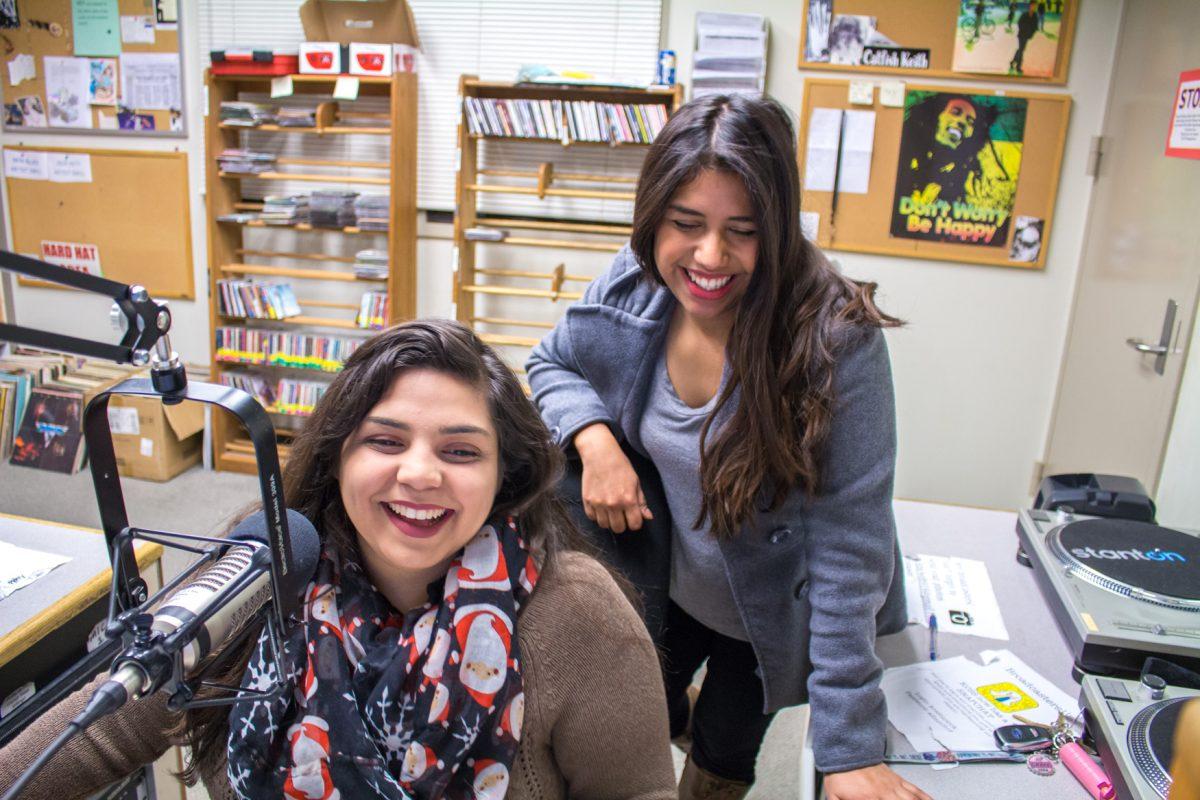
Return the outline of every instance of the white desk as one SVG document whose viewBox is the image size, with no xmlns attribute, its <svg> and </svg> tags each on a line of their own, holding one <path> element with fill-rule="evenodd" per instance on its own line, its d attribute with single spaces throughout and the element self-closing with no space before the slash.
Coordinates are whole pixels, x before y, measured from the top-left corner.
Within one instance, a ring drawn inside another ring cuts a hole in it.
<svg viewBox="0 0 1200 800">
<path fill-rule="evenodd" d="M 1032 569 L 1019 565 L 1014 557 L 1017 549 L 1016 513 L 898 500 L 895 504 L 896 523 L 903 553 L 966 557 L 985 562 L 1010 638 L 1009 642 L 941 632 L 938 639 L 940 657 L 966 655 L 978 662 L 977 654 L 984 649 L 1008 649 L 1070 696 L 1078 696 L 1080 686 L 1071 678 L 1072 657 L 1035 582 Z M 1017 797 L 1027 800 L 1088 800 L 1089 795 L 1061 765 L 1052 777 L 1040 777 L 1030 772 L 1023 764 L 964 764 L 950 769 L 936 770 L 924 765 L 892 765 L 896 771 L 936 800 L 988 800 Z M 886 668 L 928 660 L 928 629 L 912 624 L 902 632 L 878 639 L 877 650 Z M 812 798 L 812 755 L 806 744 L 801 771 L 803 798 Z M 913 752 L 913 748 L 895 728 L 888 726 L 888 752 Z"/>
</svg>

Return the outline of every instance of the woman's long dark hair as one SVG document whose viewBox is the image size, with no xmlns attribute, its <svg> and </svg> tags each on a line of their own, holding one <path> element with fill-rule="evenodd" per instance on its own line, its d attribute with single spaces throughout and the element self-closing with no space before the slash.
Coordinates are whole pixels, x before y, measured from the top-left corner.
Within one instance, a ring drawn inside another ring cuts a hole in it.
<svg viewBox="0 0 1200 800">
<path fill-rule="evenodd" d="M 519 515 L 533 551 L 544 556 L 543 569 L 552 569 L 555 556 L 565 549 L 591 551 L 560 502 L 556 490 L 563 471 L 563 455 L 509 367 L 469 329 L 450 320 L 428 320 L 403 323 L 368 339 L 348 360 L 317 405 L 292 446 L 283 475 L 286 502 L 314 523 L 325 547 L 344 558 L 360 558 L 356 534 L 343 505 L 337 476 L 343 445 L 404 370 L 434 369 L 478 388 L 485 395 L 498 436 L 501 478 L 492 513 Z M 189 710 L 177 732 L 185 735 L 193 755 L 182 777 L 190 783 L 214 770 L 225 753 L 228 724 L 228 706 Z M 258 637 L 253 631 L 244 645 L 217 655 L 212 670 L 225 684 L 239 684 Z"/>
<path fill-rule="evenodd" d="M 743 182 L 754 209 L 758 243 L 758 259 L 733 323 L 726 349 L 731 375 L 701 431 L 701 469 L 702 503 L 695 526 L 708 522 L 717 537 L 730 537 L 758 511 L 777 509 L 794 488 L 801 487 L 811 496 L 820 493 L 824 448 L 829 436 L 835 400 L 833 382 L 836 346 L 847 326 L 888 327 L 901 323 L 874 306 L 875 285 L 846 279 L 804 239 L 800 229 L 800 195 L 794 131 L 786 111 L 774 100 L 732 96 L 710 96 L 688 103 L 672 116 L 649 150 L 637 185 L 631 247 L 648 277 L 665 286 L 655 260 L 655 239 L 672 196 L 706 169 L 731 173 Z M 711 426 L 740 387 L 740 400 L 728 420 L 710 441 Z"/>
</svg>

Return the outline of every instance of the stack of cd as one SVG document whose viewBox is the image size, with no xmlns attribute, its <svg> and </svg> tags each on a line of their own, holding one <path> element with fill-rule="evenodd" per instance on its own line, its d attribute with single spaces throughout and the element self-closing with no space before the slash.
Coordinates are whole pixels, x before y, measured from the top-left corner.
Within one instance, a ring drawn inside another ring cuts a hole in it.
<svg viewBox="0 0 1200 800">
<path fill-rule="evenodd" d="M 223 101 L 220 105 L 219 115 L 221 123 L 225 125 L 239 127 L 257 127 L 274 121 L 274 117 L 271 107 L 256 103 L 237 101 Z"/>
<path fill-rule="evenodd" d="M 277 124 L 282 127 L 316 127 L 315 108 L 296 106 L 285 106 L 278 109 L 276 116 Z"/>
<path fill-rule="evenodd" d="M 354 201 L 354 207 L 357 227 L 363 230 L 387 232 L 389 225 L 389 195 L 361 195 Z"/>
<path fill-rule="evenodd" d="M 389 260 L 387 251 L 382 250 L 370 249 L 356 252 L 356 262 L 354 266 L 355 277 L 370 279 L 386 279 L 388 275 Z"/>
<path fill-rule="evenodd" d="M 312 225 L 319 227 L 341 228 L 355 225 L 354 202 L 358 192 L 333 190 L 318 190 L 311 193 L 310 202 L 310 217 Z"/>
<path fill-rule="evenodd" d="M 221 170 L 226 173 L 251 175 L 271 171 L 275 165 L 276 156 L 272 154 L 239 149 L 225 149 L 217 158 Z"/>
<path fill-rule="evenodd" d="M 279 225 L 292 225 L 309 222 L 309 196 L 302 195 L 276 195 L 264 197 L 263 209 L 258 218 L 268 224 Z"/>
</svg>

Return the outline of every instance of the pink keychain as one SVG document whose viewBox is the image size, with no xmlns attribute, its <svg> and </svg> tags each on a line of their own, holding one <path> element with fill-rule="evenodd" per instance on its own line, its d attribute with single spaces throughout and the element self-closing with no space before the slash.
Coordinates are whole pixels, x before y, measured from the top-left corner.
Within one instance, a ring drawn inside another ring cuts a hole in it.
<svg viewBox="0 0 1200 800">
<path fill-rule="evenodd" d="M 1071 738 L 1061 734 L 1055 737 L 1058 755 L 1061 761 L 1095 800 L 1111 800 L 1116 796 L 1111 780 L 1084 749 Z"/>
</svg>

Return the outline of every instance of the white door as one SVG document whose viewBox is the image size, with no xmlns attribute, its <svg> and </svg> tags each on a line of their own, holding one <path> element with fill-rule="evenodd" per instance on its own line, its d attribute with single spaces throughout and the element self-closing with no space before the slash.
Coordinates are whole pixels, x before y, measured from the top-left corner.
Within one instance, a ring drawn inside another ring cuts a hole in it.
<svg viewBox="0 0 1200 800">
<path fill-rule="evenodd" d="M 1180 72 L 1200 68 L 1200 4 L 1193 0 L 1161 0 L 1151 3 L 1126 2 L 1104 131 L 1102 152 L 1060 382 L 1046 452 L 1044 474 L 1091 471 L 1137 477 L 1153 495 L 1157 487 L 1195 314 L 1200 273 L 1200 161 L 1167 157 L 1164 153 L 1176 85 Z"/>
</svg>

